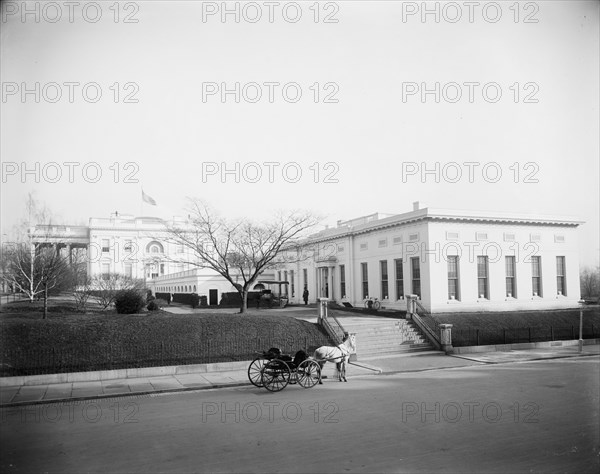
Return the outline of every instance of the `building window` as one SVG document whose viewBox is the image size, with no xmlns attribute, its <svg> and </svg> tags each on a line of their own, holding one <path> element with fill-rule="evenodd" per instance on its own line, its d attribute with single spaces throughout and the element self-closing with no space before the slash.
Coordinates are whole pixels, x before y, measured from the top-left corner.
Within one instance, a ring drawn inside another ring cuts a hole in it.
<svg viewBox="0 0 600 474">
<path fill-rule="evenodd" d="M 362 243 L 360 244 L 360 248 L 361 252 L 363 250 L 367 250 L 368 248 L 368 244 L 366 243 Z"/>
<path fill-rule="evenodd" d="M 419 257 L 411 257 L 411 264 L 412 286 L 412 293 L 419 297 L 421 296 L 420 275 L 420 266 Z"/>
<path fill-rule="evenodd" d="M 165 271 L 164 273 L 164 269 L 165 265 L 161 263 L 160 266 L 160 274 L 163 275 L 164 275 Z"/>
<path fill-rule="evenodd" d="M 367 298 L 369 293 L 368 286 L 368 267 L 367 263 L 361 263 L 362 288 L 362 295 L 363 299 Z"/>
<path fill-rule="evenodd" d="M 387 239 L 380 239 L 378 242 L 378 248 L 387 247 Z"/>
<path fill-rule="evenodd" d="M 345 265 L 340 265 L 340 294 L 342 298 L 346 298 L 346 292 L 345 271 Z"/>
<path fill-rule="evenodd" d="M 565 276 L 565 256 L 556 256 L 557 276 L 557 295 L 567 295 Z"/>
<path fill-rule="evenodd" d="M 102 253 L 108 253 L 110 250 L 110 240 L 108 239 L 102 239 Z"/>
<path fill-rule="evenodd" d="M 541 269 L 541 256 L 531 256 L 532 266 L 532 292 L 533 296 L 537 296 L 542 297 L 542 292 Z"/>
<path fill-rule="evenodd" d="M 505 256 L 506 278 L 506 296 L 516 298 L 516 284 L 515 261 L 515 256 Z"/>
<path fill-rule="evenodd" d="M 388 266 L 386 260 L 382 260 L 380 263 L 381 285 L 381 299 L 389 299 L 388 278 Z"/>
<path fill-rule="evenodd" d="M 307 269 L 303 269 L 303 287 L 306 289 L 308 286 L 308 273 Z"/>
<path fill-rule="evenodd" d="M 403 299 L 404 295 L 403 271 L 403 263 L 402 259 L 395 259 L 395 270 L 396 292 L 396 300 Z"/>
<path fill-rule="evenodd" d="M 124 248 L 125 253 L 129 254 L 132 253 L 133 244 L 131 240 L 127 240 L 125 243 Z"/>
<path fill-rule="evenodd" d="M 294 270 L 290 270 L 290 284 L 291 296 L 294 297 L 295 295 L 295 289 L 294 274 Z"/>
<path fill-rule="evenodd" d="M 284 293 L 287 297 L 288 293 L 288 285 L 284 285 Z M 287 270 L 285 271 L 284 272 L 284 281 L 288 281 L 288 274 Z"/>
<path fill-rule="evenodd" d="M 102 279 L 107 280 L 108 280 L 110 273 L 110 263 L 102 263 L 101 265 L 101 269 Z"/>
<path fill-rule="evenodd" d="M 132 277 L 132 265 L 130 264 L 125 264 L 124 267 L 125 275 L 128 277 Z"/>
<path fill-rule="evenodd" d="M 478 256 L 477 259 L 478 290 L 479 298 L 489 299 L 488 271 L 488 256 Z"/>
<path fill-rule="evenodd" d="M 460 300 L 459 287 L 459 256 L 448 256 L 448 300 Z"/>
<path fill-rule="evenodd" d="M 152 241 L 147 245 L 146 250 L 147 253 L 155 254 L 159 253 L 161 254 L 164 252 L 162 244 L 156 241 Z"/>
</svg>

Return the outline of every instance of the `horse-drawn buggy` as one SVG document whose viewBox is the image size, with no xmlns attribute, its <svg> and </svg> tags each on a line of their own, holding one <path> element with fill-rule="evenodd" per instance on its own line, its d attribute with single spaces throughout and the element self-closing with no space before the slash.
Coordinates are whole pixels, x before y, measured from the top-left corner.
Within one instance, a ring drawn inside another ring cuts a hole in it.
<svg viewBox="0 0 600 474">
<path fill-rule="evenodd" d="M 354 338 L 346 337 L 342 343 L 337 346 L 323 346 L 314 351 L 313 357 L 308 357 L 305 351 L 301 350 L 297 351 L 294 356 L 283 354 L 279 348 L 272 348 L 256 357 L 250 364 L 248 370 L 248 377 L 251 383 L 258 387 L 263 387 L 270 391 L 275 392 L 282 390 L 289 384 L 297 384 L 305 388 L 312 388 L 318 383 L 322 383 L 322 368 L 327 361 L 336 362 L 339 380 L 347 381 L 345 377 L 345 364 L 354 348 Z"/>
</svg>

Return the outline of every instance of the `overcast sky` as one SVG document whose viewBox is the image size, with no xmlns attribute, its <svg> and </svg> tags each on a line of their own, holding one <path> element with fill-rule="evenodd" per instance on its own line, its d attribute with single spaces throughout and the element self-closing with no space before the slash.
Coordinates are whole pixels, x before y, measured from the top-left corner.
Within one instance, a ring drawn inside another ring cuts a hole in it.
<svg viewBox="0 0 600 474">
<path fill-rule="evenodd" d="M 422 2 L 360 1 L 226 3 L 233 13 L 221 17 L 222 2 L 137 2 L 80 2 L 79 6 L 30 2 L 5 2 L 2 7 L 1 80 L 2 233 L 6 233 L 23 214 L 25 197 L 31 190 L 64 222 L 85 225 L 90 217 L 108 217 L 111 212 L 167 217 L 184 214 L 185 196 L 204 198 L 226 215 L 262 218 L 274 209 L 309 209 L 325 216 L 328 224 L 375 212 L 398 213 L 409 211 L 417 200 L 430 207 L 571 216 L 587 222 L 579 228 L 584 263 L 599 261 L 599 2 L 587 1 L 488 2 L 469 8 L 469 2 L 426 2 L 432 13 L 422 16 Z M 158 205 L 141 204 L 141 187 Z"/>
</svg>

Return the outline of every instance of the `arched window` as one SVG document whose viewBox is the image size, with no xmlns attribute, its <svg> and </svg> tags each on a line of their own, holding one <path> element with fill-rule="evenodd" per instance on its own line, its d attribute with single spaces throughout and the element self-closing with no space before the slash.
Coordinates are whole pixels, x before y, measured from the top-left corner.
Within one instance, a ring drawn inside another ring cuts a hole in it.
<svg viewBox="0 0 600 474">
<path fill-rule="evenodd" d="M 193 292 L 196 293 L 196 285 L 194 285 L 193 288 Z"/>
<path fill-rule="evenodd" d="M 156 241 L 152 241 L 147 245 L 146 249 L 146 253 L 155 254 L 160 254 L 164 253 L 164 249 L 162 244 L 160 242 Z"/>
</svg>

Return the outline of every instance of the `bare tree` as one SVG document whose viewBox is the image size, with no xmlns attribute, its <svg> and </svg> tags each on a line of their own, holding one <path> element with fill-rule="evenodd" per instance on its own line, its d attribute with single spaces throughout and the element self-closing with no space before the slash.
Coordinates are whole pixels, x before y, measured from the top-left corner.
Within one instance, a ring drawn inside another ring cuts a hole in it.
<svg viewBox="0 0 600 474">
<path fill-rule="evenodd" d="M 33 193 L 29 193 L 25 206 L 27 216 L 15 230 L 15 242 L 3 246 L 2 259 L 2 272 L 0 276 L 13 290 L 17 290 L 24 294 L 33 302 L 36 297 L 43 295 L 44 301 L 44 320 L 47 316 L 48 301 L 49 291 L 68 289 L 76 284 L 85 266 L 83 255 L 79 255 L 74 259 L 72 255 L 66 255 L 61 251 L 60 236 L 55 233 L 51 235 L 51 223 L 50 212 L 36 201 Z"/>
<path fill-rule="evenodd" d="M 43 295 L 44 301 L 44 311 L 43 318 L 47 318 L 47 308 L 49 292 L 66 286 L 71 282 L 70 273 L 70 266 L 67 258 L 56 247 L 36 246 L 30 243 L 24 242 L 13 245 L 11 249 L 4 255 L 5 261 L 5 270 L 2 275 L 3 280 L 8 281 L 9 285 L 23 293 L 33 302 L 36 296 Z"/>
<path fill-rule="evenodd" d="M 171 242 L 189 248 L 196 259 L 183 262 L 194 266 L 211 268 L 232 284 L 241 296 L 240 314 L 246 312 L 248 293 L 261 273 L 277 262 L 276 258 L 282 249 L 291 245 L 302 237 L 305 232 L 311 229 L 318 223 L 318 219 L 309 213 L 297 211 L 288 213 L 278 213 L 265 223 L 255 223 L 248 220 L 239 220 L 231 222 L 219 216 L 200 200 L 190 199 L 189 218 L 186 224 L 167 226 L 168 238 Z"/>
<path fill-rule="evenodd" d="M 580 281 L 581 295 L 588 297 L 600 296 L 600 265 L 595 267 L 586 267 L 580 270 Z"/>
</svg>

